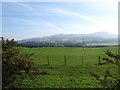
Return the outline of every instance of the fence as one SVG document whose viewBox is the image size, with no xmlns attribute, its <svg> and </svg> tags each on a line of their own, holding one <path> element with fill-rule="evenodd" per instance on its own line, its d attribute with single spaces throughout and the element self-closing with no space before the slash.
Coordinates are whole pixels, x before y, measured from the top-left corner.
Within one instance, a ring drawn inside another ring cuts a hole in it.
<svg viewBox="0 0 120 90">
<path fill-rule="evenodd" d="M 63 55 L 59 56 L 56 56 L 49 55 L 42 57 L 42 55 L 38 63 L 42 64 L 53 65 L 65 65 L 65 66 L 69 65 L 73 66 L 78 65 L 94 65 L 92 64 L 96 65 L 94 64 L 100 65 L 101 61 L 101 56 L 94 57 L 82 56 L 83 55 L 77 56 L 72 56 L 68 55 L 70 56 L 65 55 L 61 56 Z"/>
</svg>

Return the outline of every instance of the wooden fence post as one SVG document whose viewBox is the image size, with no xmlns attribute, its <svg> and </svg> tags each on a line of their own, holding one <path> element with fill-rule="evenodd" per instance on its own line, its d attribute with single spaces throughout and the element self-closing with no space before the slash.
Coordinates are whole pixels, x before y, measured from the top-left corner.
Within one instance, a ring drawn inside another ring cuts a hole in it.
<svg viewBox="0 0 120 90">
<path fill-rule="evenodd" d="M 98 58 L 99 60 L 98 64 L 99 66 L 101 62 L 100 59 L 100 55 Z"/>
<path fill-rule="evenodd" d="M 66 56 L 64 54 L 64 58 L 65 64 L 66 66 Z"/>
<path fill-rule="evenodd" d="M 50 64 L 49 60 L 49 56 L 47 56 L 48 66 Z"/>
<path fill-rule="evenodd" d="M 82 66 L 83 64 L 83 55 L 82 57 Z"/>
</svg>

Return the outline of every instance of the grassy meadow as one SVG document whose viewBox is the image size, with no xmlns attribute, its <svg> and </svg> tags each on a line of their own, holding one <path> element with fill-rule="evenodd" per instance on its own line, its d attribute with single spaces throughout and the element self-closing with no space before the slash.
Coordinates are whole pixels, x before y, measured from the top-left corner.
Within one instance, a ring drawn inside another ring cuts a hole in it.
<svg viewBox="0 0 120 90">
<path fill-rule="evenodd" d="M 90 48 L 84 48 L 84 50 L 83 52 L 83 48 L 75 47 L 50 47 L 32 48 L 27 48 L 19 47 L 21 53 L 34 53 L 32 57 L 35 63 L 35 65 L 41 69 L 41 71 L 47 71 L 48 73 L 48 75 L 40 75 L 33 81 L 28 78 L 23 82 L 22 87 L 27 88 L 102 88 L 106 87 L 98 82 L 95 78 L 90 75 L 90 72 L 95 72 L 101 76 L 101 79 L 106 70 L 110 70 L 113 73 L 117 73 L 117 66 L 110 64 L 100 66 L 95 64 L 97 64 L 99 59 L 98 58 L 100 55 L 101 59 L 104 57 L 107 57 L 104 52 L 106 50 L 110 50 L 115 53 L 117 53 L 118 49 L 117 47 L 108 47 Z M 49 59 L 50 65 L 48 65 L 47 57 L 48 55 Z M 64 60 L 64 59 L 64 55 L 66 58 L 66 66 Z M 83 57 L 83 66 L 82 63 L 82 55 Z M 102 62 L 102 60 L 100 61 Z"/>
</svg>

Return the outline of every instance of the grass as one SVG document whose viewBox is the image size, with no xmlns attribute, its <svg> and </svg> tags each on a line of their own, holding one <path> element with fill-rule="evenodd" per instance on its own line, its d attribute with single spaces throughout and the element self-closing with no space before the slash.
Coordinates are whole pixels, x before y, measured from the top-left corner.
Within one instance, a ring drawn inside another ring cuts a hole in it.
<svg viewBox="0 0 120 90">
<path fill-rule="evenodd" d="M 37 67 L 38 67 L 43 71 L 47 71 L 48 73 L 48 75 L 40 75 L 37 77 L 35 81 L 31 81 L 30 79 L 26 78 L 27 79 L 23 82 L 23 86 L 21 87 L 28 88 L 100 88 L 105 87 L 99 83 L 95 78 L 90 75 L 90 72 L 95 72 L 103 76 L 103 75 L 106 70 L 110 70 L 113 73 L 117 73 L 117 67 L 113 65 L 110 64 L 101 66 L 96 65 L 94 65 L 98 63 L 98 56 L 102 57 L 106 57 L 105 53 L 103 52 L 107 49 L 110 50 L 115 53 L 117 53 L 118 48 L 117 47 L 91 48 L 85 48 L 84 55 L 83 55 L 83 48 L 71 47 L 44 47 L 40 48 L 18 48 L 20 49 L 22 53 L 34 53 L 34 55 L 32 57 L 35 62 Z M 47 54 L 49 57 L 50 61 L 50 65 L 47 65 Z M 65 67 L 64 62 L 64 54 L 66 57 L 67 64 Z M 82 64 L 82 58 L 81 60 L 82 54 L 84 58 L 84 65 L 80 65 Z"/>
<path fill-rule="evenodd" d="M 89 64 L 89 65 L 91 64 L 92 65 L 97 63 L 98 61 L 98 56 L 101 56 L 102 59 L 102 57 L 106 57 L 106 56 L 104 52 L 107 48 L 108 49 L 114 52 L 115 53 L 117 53 L 117 47 L 113 47 L 97 48 L 85 48 L 84 51 L 84 56 L 83 53 L 83 48 L 76 48 L 72 47 L 74 48 L 68 47 L 44 47 L 40 48 L 21 48 L 20 50 L 25 53 L 34 53 L 33 57 L 32 57 L 37 64 L 38 65 L 42 65 L 47 64 L 47 55 L 48 55 L 50 60 L 50 64 L 54 66 L 55 65 L 64 65 L 64 54 L 66 57 L 67 61 L 67 65 L 74 66 L 82 65 L 81 64 L 82 60 L 81 59 L 83 55 L 84 60 L 84 64 Z"/>
</svg>

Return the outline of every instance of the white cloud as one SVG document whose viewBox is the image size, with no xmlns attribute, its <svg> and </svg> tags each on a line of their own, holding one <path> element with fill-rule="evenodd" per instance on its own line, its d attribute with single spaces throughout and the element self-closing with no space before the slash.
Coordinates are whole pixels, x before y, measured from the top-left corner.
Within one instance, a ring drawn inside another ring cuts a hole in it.
<svg viewBox="0 0 120 90">
<path fill-rule="evenodd" d="M 86 16 L 79 13 L 74 12 L 66 10 L 62 8 L 61 9 L 57 8 L 58 9 L 52 8 L 47 8 L 50 10 L 54 13 L 57 13 L 69 15 L 82 18 L 93 22 L 96 21 L 95 19 L 90 16 Z"/>
<path fill-rule="evenodd" d="M 52 23 L 47 21 L 46 23 L 46 21 L 41 23 L 44 25 L 46 26 L 44 27 L 49 27 L 54 29 L 52 30 L 55 30 L 56 32 L 56 30 L 60 33 L 69 33 L 62 28 Z"/>
<path fill-rule="evenodd" d="M 15 3 L 23 7 L 33 11 L 35 11 L 37 10 L 32 7 L 28 5 L 24 4 L 21 2 L 17 2 Z"/>
<path fill-rule="evenodd" d="M 115 18 L 111 19 L 113 18 L 105 20 L 99 22 L 98 25 L 96 25 L 94 29 L 101 31 L 101 30 L 104 31 L 102 30 L 109 32 L 117 34 L 118 32 L 118 22 L 117 18 Z"/>
<path fill-rule="evenodd" d="M 37 21 L 28 19 L 16 18 L 14 18 L 14 20 L 19 22 L 22 23 L 27 26 L 27 25 L 32 28 L 37 28 L 37 30 L 40 30 L 42 27 L 44 31 L 44 28 L 48 28 L 51 29 L 47 31 L 50 32 L 50 30 L 54 31 L 54 30 L 58 32 L 59 33 L 69 33 L 62 28 L 53 23 L 48 21 L 42 20 Z M 36 32 L 37 32 L 37 31 L 36 30 Z"/>
<path fill-rule="evenodd" d="M 63 21 L 64 29 L 67 31 L 69 31 L 69 33 L 74 34 L 82 34 L 87 33 L 85 34 L 92 33 L 102 31 L 109 32 L 115 34 L 119 33 L 118 32 L 118 21 L 116 17 L 112 18 L 101 18 L 97 19 L 98 21 L 93 23 L 90 25 L 85 25 L 77 23 L 72 22 L 74 23 L 64 23 Z"/>
</svg>

